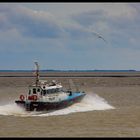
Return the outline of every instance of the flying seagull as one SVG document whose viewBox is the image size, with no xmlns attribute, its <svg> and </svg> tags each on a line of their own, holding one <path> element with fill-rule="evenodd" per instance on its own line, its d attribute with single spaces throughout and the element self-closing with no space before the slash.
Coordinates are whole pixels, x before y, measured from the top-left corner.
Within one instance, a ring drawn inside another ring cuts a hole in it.
<svg viewBox="0 0 140 140">
<path fill-rule="evenodd" d="M 107 41 L 100 35 L 98 33 L 92 32 L 93 34 L 97 36 L 97 37 L 101 39 L 107 43 Z"/>
<path fill-rule="evenodd" d="M 103 37 L 98 33 L 97 33 L 91 29 L 92 30 L 88 29 L 87 31 L 91 33 L 101 39 L 106 43 L 108 43 L 107 40 L 103 39 L 105 38 Z"/>
</svg>

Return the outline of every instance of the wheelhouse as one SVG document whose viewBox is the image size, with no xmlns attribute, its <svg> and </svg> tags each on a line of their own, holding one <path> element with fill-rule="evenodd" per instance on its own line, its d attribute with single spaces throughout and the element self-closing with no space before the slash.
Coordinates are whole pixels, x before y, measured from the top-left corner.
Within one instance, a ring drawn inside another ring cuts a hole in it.
<svg viewBox="0 0 140 140">
<path fill-rule="evenodd" d="M 29 86 L 29 91 L 28 95 L 40 95 L 42 91 L 41 87 L 39 86 Z"/>
<path fill-rule="evenodd" d="M 28 95 L 30 96 L 34 95 L 41 96 L 39 95 L 45 96 L 51 94 L 53 94 L 58 93 L 63 91 L 62 86 L 58 85 L 60 86 L 53 86 L 49 87 L 43 86 L 44 87 L 38 86 L 29 86 L 29 90 Z"/>
</svg>

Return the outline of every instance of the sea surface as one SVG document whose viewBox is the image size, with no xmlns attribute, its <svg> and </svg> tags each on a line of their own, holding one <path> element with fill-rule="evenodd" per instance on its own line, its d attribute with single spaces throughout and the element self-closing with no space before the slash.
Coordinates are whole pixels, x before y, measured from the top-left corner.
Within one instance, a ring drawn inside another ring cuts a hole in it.
<svg viewBox="0 0 140 140">
<path fill-rule="evenodd" d="M 34 77 L 0 77 L 0 123 L 1 127 L 0 132 L 0 137 L 140 137 L 140 125 L 139 121 L 140 117 L 140 77 L 133 76 L 127 77 L 85 77 L 81 78 L 77 77 L 73 78 L 74 82 L 79 84 L 79 89 L 84 90 L 87 94 L 80 103 L 77 103 L 67 108 L 51 112 L 27 112 L 23 109 L 17 106 L 14 102 L 20 95 L 28 92 L 28 85 L 34 82 Z M 54 79 L 62 82 L 64 86 L 68 87 L 69 77 L 62 78 L 58 78 Z M 46 77 L 48 80 L 52 80 L 54 78 Z"/>
</svg>

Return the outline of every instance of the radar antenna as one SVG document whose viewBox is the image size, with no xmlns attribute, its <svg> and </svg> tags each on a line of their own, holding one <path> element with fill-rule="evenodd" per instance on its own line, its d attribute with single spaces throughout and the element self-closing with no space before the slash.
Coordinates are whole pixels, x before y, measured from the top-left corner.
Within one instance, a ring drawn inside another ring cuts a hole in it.
<svg viewBox="0 0 140 140">
<path fill-rule="evenodd" d="M 38 85 L 39 79 L 39 67 L 38 62 L 34 62 L 36 66 L 36 70 L 35 75 L 36 73 L 36 87 Z"/>
</svg>

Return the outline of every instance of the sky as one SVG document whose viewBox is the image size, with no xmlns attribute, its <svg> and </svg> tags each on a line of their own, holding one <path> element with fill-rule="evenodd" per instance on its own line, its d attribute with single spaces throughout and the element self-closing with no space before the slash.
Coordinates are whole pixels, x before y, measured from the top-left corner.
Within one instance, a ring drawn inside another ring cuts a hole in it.
<svg viewBox="0 0 140 140">
<path fill-rule="evenodd" d="M 71 70 L 120 70 L 128 70 L 126 69 L 140 70 L 140 3 L 76 3 L 49 3 L 0 3 L 0 70 L 17 70 L 34 69 L 34 62 L 36 61 L 40 64 L 40 69 Z"/>
</svg>

